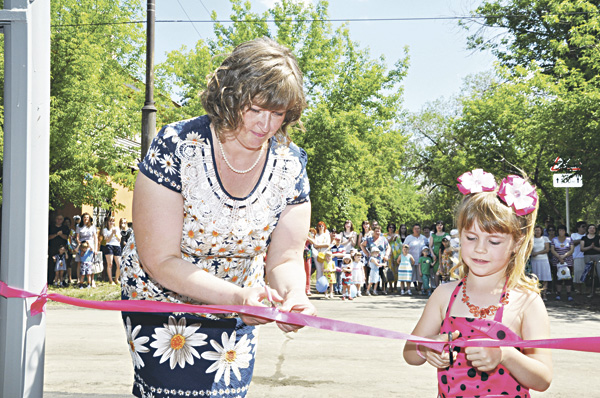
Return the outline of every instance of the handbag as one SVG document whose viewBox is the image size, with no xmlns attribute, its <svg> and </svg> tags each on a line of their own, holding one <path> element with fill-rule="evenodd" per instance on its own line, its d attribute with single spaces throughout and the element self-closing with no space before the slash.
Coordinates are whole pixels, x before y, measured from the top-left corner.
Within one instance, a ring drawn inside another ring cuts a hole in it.
<svg viewBox="0 0 600 398">
<path fill-rule="evenodd" d="M 558 280 L 562 280 L 571 279 L 571 275 L 569 267 L 565 263 L 561 263 L 557 265 L 557 278 Z"/>
<path fill-rule="evenodd" d="M 104 269 L 102 253 L 100 252 L 99 252 L 95 254 L 94 259 L 92 265 L 92 270 L 93 274 L 95 274 L 102 273 Z"/>
</svg>

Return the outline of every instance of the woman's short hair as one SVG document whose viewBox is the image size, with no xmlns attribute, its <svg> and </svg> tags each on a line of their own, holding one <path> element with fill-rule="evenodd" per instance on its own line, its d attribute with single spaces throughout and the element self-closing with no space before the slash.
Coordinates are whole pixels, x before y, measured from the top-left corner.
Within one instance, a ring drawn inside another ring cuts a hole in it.
<svg viewBox="0 0 600 398">
<path fill-rule="evenodd" d="M 240 44 L 226 58 L 220 66 L 209 76 L 206 90 L 201 95 L 202 104 L 213 124 L 217 136 L 224 132 L 229 133 L 237 130 L 243 124 L 243 112 L 253 105 L 269 110 L 287 110 L 284 121 L 275 135 L 280 142 L 290 142 L 287 128 L 298 122 L 306 104 L 303 88 L 303 77 L 297 61 L 289 49 L 268 38 L 263 37 Z"/>
</svg>

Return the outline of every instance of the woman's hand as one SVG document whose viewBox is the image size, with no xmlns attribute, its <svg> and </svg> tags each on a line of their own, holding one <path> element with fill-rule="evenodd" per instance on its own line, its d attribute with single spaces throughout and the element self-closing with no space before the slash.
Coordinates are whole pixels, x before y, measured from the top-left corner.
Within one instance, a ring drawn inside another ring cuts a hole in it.
<svg viewBox="0 0 600 398">
<path fill-rule="evenodd" d="M 441 352 L 441 353 L 420 344 L 419 349 L 421 353 L 429 364 L 439 369 L 444 369 L 450 366 L 450 361 L 449 354 L 447 350 Z M 447 342 L 448 340 L 448 333 L 432 336 L 428 336 L 428 338 L 433 340 Z M 452 333 L 452 340 L 456 340 L 460 334 L 457 330 Z M 453 360 L 455 360 L 458 352 L 452 351 Z"/>
<path fill-rule="evenodd" d="M 494 370 L 502 362 L 502 351 L 501 347 L 466 347 L 464 348 L 467 360 L 469 361 L 476 370 L 483 372 L 488 372 Z"/>
<path fill-rule="evenodd" d="M 304 292 L 299 292 L 297 293 L 291 292 L 285 297 L 287 298 L 283 301 L 283 305 L 278 309 L 282 312 L 295 312 L 313 316 L 316 315 L 316 310 L 313 304 L 309 300 Z M 294 332 L 302 328 L 304 326 L 300 326 L 278 322 L 277 323 L 278 327 L 285 332 Z"/>
<path fill-rule="evenodd" d="M 241 305 L 263 307 L 268 307 L 262 301 L 266 299 L 274 302 L 283 303 L 284 301 L 277 291 L 267 286 L 263 287 L 248 287 L 240 289 L 238 301 Z M 243 322 L 248 325 L 253 326 L 264 324 L 272 322 L 272 320 L 267 319 L 250 315 L 239 314 Z"/>
</svg>

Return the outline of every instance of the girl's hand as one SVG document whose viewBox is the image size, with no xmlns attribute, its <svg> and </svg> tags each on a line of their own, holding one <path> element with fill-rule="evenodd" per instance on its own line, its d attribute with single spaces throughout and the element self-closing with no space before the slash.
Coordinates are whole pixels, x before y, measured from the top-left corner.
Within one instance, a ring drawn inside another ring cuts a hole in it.
<svg viewBox="0 0 600 398">
<path fill-rule="evenodd" d="M 434 350 L 421 345 L 419 348 L 421 352 L 425 357 L 426 361 L 431 365 L 439 369 L 444 369 L 450 366 L 449 352 L 446 350 L 440 353 Z M 439 335 L 431 336 L 427 337 L 433 340 L 448 342 L 448 334 L 444 333 Z M 457 330 L 452 333 L 452 341 L 458 338 L 460 334 Z M 451 352 L 453 356 L 453 360 L 455 360 L 457 355 L 456 351 Z"/>
<path fill-rule="evenodd" d="M 268 307 L 262 301 L 270 298 L 266 290 L 270 291 L 273 302 L 277 302 L 281 303 L 284 301 L 277 291 L 268 287 L 250 287 L 242 288 L 239 293 L 238 302 L 242 305 L 262 307 Z M 240 314 L 240 317 L 245 324 L 253 326 L 269 323 L 273 321 L 267 319 L 249 315 Z"/>
<path fill-rule="evenodd" d="M 466 347 L 464 348 L 467 360 L 469 361 L 476 370 L 483 372 L 488 372 L 494 370 L 502 362 L 502 351 L 501 347 Z"/>
</svg>

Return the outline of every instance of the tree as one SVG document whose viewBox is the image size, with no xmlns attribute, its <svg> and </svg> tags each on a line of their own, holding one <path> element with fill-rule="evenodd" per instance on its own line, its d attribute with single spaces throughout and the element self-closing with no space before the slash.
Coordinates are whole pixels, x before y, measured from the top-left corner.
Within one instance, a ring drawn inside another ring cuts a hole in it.
<svg viewBox="0 0 600 398">
<path fill-rule="evenodd" d="M 357 223 L 366 218 L 369 212 L 377 217 L 381 223 L 410 215 L 419 218 L 422 214 L 419 196 L 412 181 L 404 175 L 402 168 L 406 138 L 402 130 L 402 121 L 405 116 L 401 106 L 402 82 L 408 68 L 408 56 L 397 61 L 394 67 L 388 70 L 383 57 L 375 59 L 350 38 L 349 30 L 344 26 L 334 30 L 328 21 L 328 3 L 324 1 L 309 5 L 288 0 L 276 3 L 274 7 L 261 15 L 252 12 L 251 3 L 231 0 L 233 25 L 226 27 L 219 23 L 214 24 L 215 38 L 206 42 L 200 41 L 189 51 L 185 48 L 169 54 L 166 63 L 158 67 L 165 86 L 178 91 L 183 99 L 183 106 L 175 112 L 188 117 L 204 114 L 197 97 L 206 84 L 202 77 L 217 66 L 210 58 L 230 51 L 238 44 L 257 37 L 268 36 L 289 47 L 295 54 L 303 71 L 309 106 L 303 117 L 305 132 L 298 128 L 292 131 L 293 140 L 306 150 L 309 156 L 307 169 L 311 183 L 312 221 L 325 220 L 328 224 L 341 225 L 347 217 Z M 267 19 L 275 20 L 274 25 L 268 25 Z"/>
<path fill-rule="evenodd" d="M 141 16 L 139 2 L 99 0 L 90 1 L 55 0 L 52 4 L 51 71 L 50 204 L 51 208 L 61 207 L 67 201 L 77 206 L 88 204 L 107 209 L 117 207 L 111 181 L 132 188 L 134 175 L 130 172 L 137 155 L 116 143 L 117 138 L 135 138 L 140 130 L 140 120 L 139 111 L 143 102 L 143 91 L 139 89 L 139 78 L 142 74 L 140 61 L 144 42 L 141 26 L 127 23 Z"/>
</svg>

